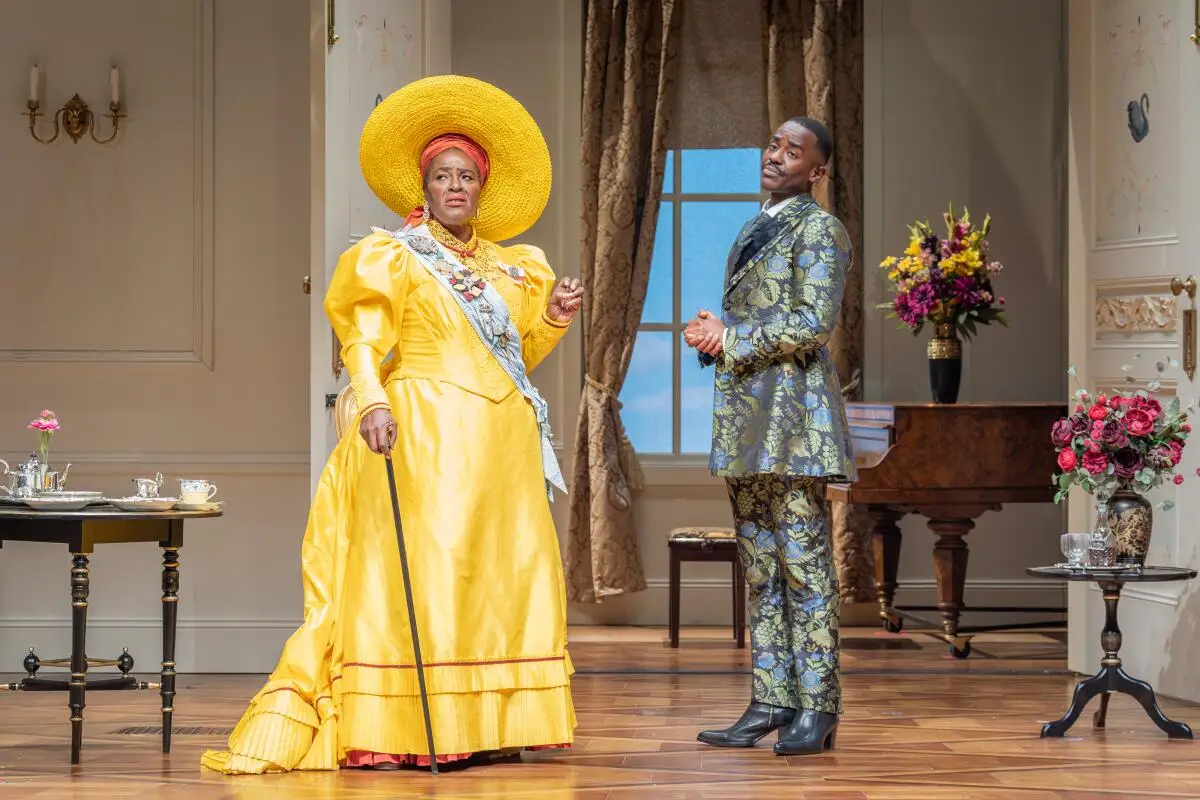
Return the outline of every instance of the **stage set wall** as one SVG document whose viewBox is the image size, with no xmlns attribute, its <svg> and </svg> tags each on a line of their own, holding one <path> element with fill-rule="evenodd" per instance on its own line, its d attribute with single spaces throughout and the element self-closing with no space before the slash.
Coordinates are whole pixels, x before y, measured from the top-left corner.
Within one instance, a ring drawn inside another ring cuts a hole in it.
<svg viewBox="0 0 1200 800">
<path fill-rule="evenodd" d="M 302 616 L 299 553 L 309 498 L 309 300 L 298 288 L 311 263 L 311 8 L 288 0 L 192 0 L 168 3 L 21 0 L 14 4 L 0 40 L 0 102 L 14 113 L 0 132 L 0 241 L 6 242 L 0 303 L 0 455 L 12 461 L 30 452 L 35 438 L 23 426 L 44 407 L 56 410 L 65 427 L 54 443 L 54 463 L 72 462 L 71 485 L 125 493 L 134 474 L 208 478 L 218 484 L 228 512 L 221 520 L 189 524 L 181 565 L 179 664 L 181 671 L 267 672 Z M 967 349 L 963 401 L 1053 400 L 1063 396 L 1065 347 L 1062 229 L 1063 24 L 1059 2 L 1018 0 L 1005 4 L 944 0 L 866 0 L 865 233 L 866 308 L 885 299 L 875 263 L 905 245 L 907 223 L 936 216 L 951 201 L 994 215 L 994 253 L 1008 266 L 999 283 L 1012 308 L 1010 329 L 985 330 Z M 450 17 L 451 69 L 500 84 L 525 104 L 543 127 L 555 162 L 555 185 L 546 215 L 523 239 L 545 248 L 560 275 L 578 275 L 582 4 L 542 0 L 453 0 Z M 572 623 L 659 625 L 667 621 L 667 534 L 673 526 L 729 523 L 725 488 L 696 463 L 648 463 L 637 515 L 649 590 L 570 611 Z M 17 671 L 25 648 L 61 655 L 69 647 L 69 555 L 60 546 L 12 543 L 0 549 L 0 659 L 0 672 Z M 1024 566 L 1054 558 L 1063 515 L 1053 507 L 1012 508 L 984 517 L 972 534 L 968 603 L 1009 605 L 1061 603 L 1062 590 L 1027 581 Z M 98 656 L 128 646 L 144 669 L 158 661 L 159 551 L 148 545 L 101 546 L 92 561 L 89 653 Z M 30 64 L 43 65 L 44 103 L 55 108 L 77 92 L 95 108 L 107 106 L 109 62 L 119 60 L 129 116 L 116 144 L 35 143 L 23 117 Z M 868 311 L 864 392 L 870 400 L 923 401 L 928 397 L 924 343 Z M 533 377 L 547 398 L 567 475 L 581 378 L 580 337 L 574 331 Z M 685 624 L 729 624 L 729 570 L 690 564 L 683 575 Z M 906 525 L 900 599 L 910 602 L 933 601 L 932 536 L 916 521 Z M 390 56 L 420 59 L 427 36 L 391 37 Z M 420 19 L 422 2 L 396 2 L 398 18 Z M 342 46 L 357 46 L 353 17 L 342 15 Z M 553 505 L 560 535 L 565 535 L 567 502 Z"/>
</svg>

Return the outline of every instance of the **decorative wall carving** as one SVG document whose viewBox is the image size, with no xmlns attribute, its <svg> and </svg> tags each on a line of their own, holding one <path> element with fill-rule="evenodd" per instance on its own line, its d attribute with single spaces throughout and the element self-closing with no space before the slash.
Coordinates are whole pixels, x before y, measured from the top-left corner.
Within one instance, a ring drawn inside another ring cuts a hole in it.
<svg viewBox="0 0 1200 800">
<path fill-rule="evenodd" d="M 1137 296 L 1098 296 L 1095 302 L 1095 328 L 1098 335 L 1118 333 L 1175 333 L 1177 326 L 1177 299 L 1172 296 L 1141 295 Z"/>
</svg>

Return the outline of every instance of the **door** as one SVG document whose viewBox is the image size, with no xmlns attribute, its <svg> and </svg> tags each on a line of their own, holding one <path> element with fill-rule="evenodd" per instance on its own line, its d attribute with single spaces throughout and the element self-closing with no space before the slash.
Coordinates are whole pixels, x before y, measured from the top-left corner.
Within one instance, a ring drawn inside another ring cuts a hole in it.
<svg viewBox="0 0 1200 800">
<path fill-rule="evenodd" d="M 338 347 L 323 310 L 324 295 L 340 254 L 374 227 L 396 228 L 402 221 L 373 196 L 359 170 L 358 145 L 361 129 L 375 105 L 391 92 L 422 76 L 450 72 L 450 3 L 437 0 L 310 0 L 312 19 L 312 262 L 306 287 L 311 301 L 310 349 L 311 403 L 310 469 L 313 488 L 336 441 L 332 401 L 347 381 L 338 363 Z"/>
<path fill-rule="evenodd" d="M 1177 396 L 1185 407 L 1196 403 L 1194 300 L 1185 288 L 1189 275 L 1200 272 L 1200 156 L 1193 145 L 1200 137 L 1200 52 L 1189 38 L 1197 29 L 1195 0 L 1069 0 L 1069 176 L 1068 181 L 1070 357 L 1084 385 L 1099 392 L 1122 388 L 1152 388 L 1164 403 Z M 1188 583 L 1130 585 L 1122 595 L 1119 616 L 1124 639 L 1121 655 L 1128 673 L 1151 682 L 1160 693 L 1200 700 L 1200 676 L 1185 658 L 1200 645 L 1200 590 Z M 1157 505 L 1148 563 L 1200 567 L 1200 475 L 1200 438 L 1187 447 L 1178 470 L 1186 482 L 1161 488 L 1149 498 Z M 1071 586 L 1069 667 L 1090 673 L 1099 666 L 1103 610 L 1095 586 Z M 1074 498 L 1069 515 L 1071 530 L 1090 530 L 1095 518 L 1089 497 Z"/>
</svg>

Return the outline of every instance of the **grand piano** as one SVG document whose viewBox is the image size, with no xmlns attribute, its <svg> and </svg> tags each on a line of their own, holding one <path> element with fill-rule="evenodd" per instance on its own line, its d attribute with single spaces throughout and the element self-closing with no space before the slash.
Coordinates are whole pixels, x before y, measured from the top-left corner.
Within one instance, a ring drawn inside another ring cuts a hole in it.
<svg viewBox="0 0 1200 800">
<path fill-rule="evenodd" d="M 970 654 L 970 634 L 959 626 L 968 561 L 967 534 L 986 511 L 999 511 L 1004 503 L 1053 503 L 1052 475 L 1057 466 L 1049 435 L 1052 424 L 1067 414 L 1066 405 L 1041 403 L 936 405 L 921 404 L 847 403 L 847 413 L 859 476 L 855 484 L 831 484 L 826 488 L 829 500 L 864 506 L 871 521 L 877 598 L 885 628 L 898 633 L 905 618 L 925 621 L 894 606 L 901 541 L 898 522 L 909 513 L 924 516 L 935 537 L 933 552 L 937 594 L 936 610 L 942 614 L 940 638 L 949 643 L 952 655 L 963 659 Z M 1028 611 L 1058 611 L 1062 609 L 1022 609 Z M 1003 609 L 971 608 L 975 611 L 998 611 Z"/>
</svg>

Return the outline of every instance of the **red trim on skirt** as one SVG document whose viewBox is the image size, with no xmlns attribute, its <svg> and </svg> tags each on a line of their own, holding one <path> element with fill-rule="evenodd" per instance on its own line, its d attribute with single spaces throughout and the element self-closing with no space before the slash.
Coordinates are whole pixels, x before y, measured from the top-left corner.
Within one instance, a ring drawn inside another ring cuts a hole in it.
<svg viewBox="0 0 1200 800">
<path fill-rule="evenodd" d="M 368 751 L 355 750 L 347 752 L 345 764 L 345 768 L 369 768 L 384 765 L 430 767 L 430 760 L 428 755 L 421 755 L 409 754 L 400 755 L 376 753 Z M 437 755 L 437 761 L 439 765 L 470 759 L 475 754 L 467 753 L 465 754 Z M 522 749 L 532 751 L 556 749 L 568 749 L 572 746 L 568 744 L 532 746 Z"/>
</svg>

